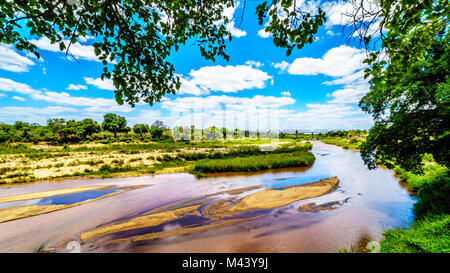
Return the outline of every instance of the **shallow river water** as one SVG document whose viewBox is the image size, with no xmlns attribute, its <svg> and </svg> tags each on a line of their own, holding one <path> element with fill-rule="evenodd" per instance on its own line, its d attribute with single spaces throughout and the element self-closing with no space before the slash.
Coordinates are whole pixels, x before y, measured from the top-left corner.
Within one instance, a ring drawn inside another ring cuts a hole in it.
<svg viewBox="0 0 450 273">
<path fill-rule="evenodd" d="M 0 203 L 0 210 L 22 206 L 67 205 L 71 207 L 39 215 L 0 223 L 0 252 L 31 252 L 39 250 L 62 252 L 67 252 L 67 243 L 73 241 L 80 242 L 82 252 L 335 252 L 344 248 L 349 249 L 363 240 L 379 240 L 383 231 L 390 228 L 407 227 L 413 221 L 414 215 L 412 210 L 415 200 L 400 183 L 391 170 L 380 168 L 368 170 L 362 161 L 358 152 L 345 150 L 335 146 L 314 142 L 313 152 L 317 159 L 310 168 L 296 168 L 246 174 L 223 175 L 198 179 L 193 175 L 184 173 L 124 178 L 67 180 L 59 182 L 44 182 L 22 185 L 0 187 L 0 197 L 78 187 L 105 186 L 105 188 L 55 196 Z M 222 216 L 209 212 L 218 204 L 232 204 L 243 197 L 261 190 L 310 183 L 329 177 L 338 177 L 340 186 L 323 196 L 297 201 L 285 206 L 262 210 L 253 210 L 238 214 Z M 304 209 L 306 203 L 315 210 Z M 93 236 L 99 230 L 107 230 Z"/>
</svg>

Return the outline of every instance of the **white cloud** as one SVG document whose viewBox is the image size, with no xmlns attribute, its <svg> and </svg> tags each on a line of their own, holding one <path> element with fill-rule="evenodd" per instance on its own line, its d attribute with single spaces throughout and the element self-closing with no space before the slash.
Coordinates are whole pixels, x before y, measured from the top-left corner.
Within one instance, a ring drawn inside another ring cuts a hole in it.
<svg viewBox="0 0 450 273">
<path fill-rule="evenodd" d="M 250 60 L 248 61 L 246 61 L 245 64 L 256 67 L 260 67 L 264 65 L 264 64 L 258 61 L 254 61 Z"/>
<path fill-rule="evenodd" d="M 342 45 L 338 47 L 330 49 L 320 58 L 297 58 L 290 64 L 284 62 L 272 65 L 282 71 L 286 69 L 290 74 L 299 75 L 316 75 L 321 74 L 336 78 L 330 81 L 326 81 L 322 84 L 329 85 L 343 85 L 343 88 L 334 91 L 326 96 L 332 99 L 327 103 L 334 104 L 358 103 L 361 98 L 369 91 L 369 85 L 367 79 L 364 79 L 364 69 L 365 65 L 361 62 L 366 58 L 365 50 Z"/>
<path fill-rule="evenodd" d="M 295 59 L 293 63 L 289 66 L 288 71 L 290 74 L 301 75 L 313 75 L 322 74 L 335 77 L 348 75 L 362 68 L 362 60 L 366 57 L 364 49 L 357 49 L 349 46 L 341 45 L 340 47 L 332 48 L 320 58 L 307 58 L 309 57 Z"/>
<path fill-rule="evenodd" d="M 96 107 L 113 106 L 117 104 L 116 100 L 111 99 L 99 98 L 77 97 L 72 96 L 66 92 L 61 92 L 61 93 L 50 91 L 45 91 L 37 93 L 31 95 L 32 98 L 36 100 L 40 100 L 54 103 L 59 104 L 75 106 L 87 106 Z"/>
<path fill-rule="evenodd" d="M 271 36 L 272 34 L 270 32 L 266 32 L 265 29 L 260 29 L 257 33 L 259 37 L 263 38 L 267 38 Z"/>
<path fill-rule="evenodd" d="M 90 35 L 86 36 L 82 36 L 78 37 L 78 41 L 83 43 L 88 42 L 86 41 L 96 38 L 93 36 L 89 36 Z"/>
<path fill-rule="evenodd" d="M 31 60 L 19 54 L 14 50 L 12 46 L 8 45 L 0 45 L 0 69 L 13 72 L 25 72 L 29 71 L 29 66 L 32 66 L 36 64 Z"/>
<path fill-rule="evenodd" d="M 272 63 L 272 66 L 275 68 L 280 69 L 280 72 L 284 72 L 289 66 L 289 63 L 285 62 L 287 61 L 283 61 L 279 63 Z"/>
<path fill-rule="evenodd" d="M 65 107 L 57 106 L 50 106 L 42 108 L 26 107 L 16 107 L 9 106 L 5 107 L 0 107 L 0 118 L 3 122 L 12 123 L 19 120 L 32 123 L 36 123 L 45 124 L 47 119 L 52 118 L 56 115 L 60 118 L 71 119 L 81 119 L 86 117 L 84 115 L 80 115 L 78 110 L 74 108 Z"/>
<path fill-rule="evenodd" d="M 287 97 L 278 97 L 257 95 L 251 98 L 243 97 L 236 97 L 223 95 L 221 96 L 193 97 L 180 97 L 172 100 L 168 99 L 161 102 L 161 108 L 179 112 L 194 110 L 217 109 L 224 107 L 228 109 L 244 109 L 254 107 L 262 108 L 267 107 L 281 107 L 295 103 L 294 99 Z"/>
<path fill-rule="evenodd" d="M 35 54 L 30 52 L 26 52 L 25 54 L 26 56 L 31 58 L 34 59 L 38 60 L 40 62 L 44 62 L 44 59 L 41 55 L 39 59 L 37 58 Z"/>
<path fill-rule="evenodd" d="M 327 16 L 327 20 L 325 24 L 325 28 L 329 28 L 335 25 L 345 25 L 349 23 L 353 16 L 364 19 L 367 22 L 373 19 L 369 16 L 363 16 L 365 12 L 370 12 L 374 14 L 380 9 L 379 5 L 377 4 L 377 0 L 368 0 L 346 1 L 341 0 L 339 1 L 331 1 L 325 2 L 320 6 L 325 12 Z"/>
<path fill-rule="evenodd" d="M 241 2 L 236 2 L 235 1 L 234 6 L 227 7 L 225 6 L 223 11 L 222 14 L 224 17 L 228 18 L 228 22 L 225 26 L 226 30 L 230 32 L 232 36 L 239 38 L 247 35 L 246 31 L 237 28 L 235 25 L 234 15 L 236 10 L 239 6 Z M 220 25 L 224 23 L 222 19 L 216 24 Z"/>
<path fill-rule="evenodd" d="M 234 20 L 232 21 L 226 25 L 226 29 L 234 36 L 238 38 L 245 36 L 247 35 L 246 31 L 242 30 L 239 29 L 234 26 L 235 24 Z"/>
<path fill-rule="evenodd" d="M 174 110 L 168 115 L 162 115 L 160 111 L 143 110 L 137 116 L 128 118 L 137 123 L 150 123 L 157 119 L 162 120 L 171 127 L 178 126 L 187 126 L 194 125 L 198 128 L 203 128 L 215 125 L 220 127 L 224 126 L 228 128 L 254 129 L 258 128 L 262 130 L 268 129 L 275 131 L 282 129 L 339 129 L 370 128 L 372 121 L 371 117 L 363 113 L 356 107 L 346 104 L 306 104 L 306 109 L 298 111 L 282 108 L 292 104 L 296 101 L 289 97 L 256 96 L 247 98 L 224 96 L 188 97 L 166 100 L 161 104 L 163 109 Z"/>
<path fill-rule="evenodd" d="M 100 61 L 94 52 L 94 47 L 90 45 L 83 45 L 79 43 L 74 43 L 76 44 L 71 44 L 69 51 L 76 58 L 92 61 L 100 62 Z M 66 53 L 60 50 L 58 43 L 52 44 L 50 40 L 46 37 L 42 37 L 38 40 L 34 39 L 30 40 L 30 42 L 36 45 L 40 49 L 49 51 L 54 52 L 60 52 L 64 54 Z M 69 41 L 65 40 L 64 42 L 66 46 L 69 46 Z"/>
<path fill-rule="evenodd" d="M 23 102 L 23 101 L 27 100 L 25 98 L 18 96 L 13 96 L 12 99 L 18 100 Z"/>
<path fill-rule="evenodd" d="M 117 106 L 117 102 L 113 99 L 97 98 L 79 97 L 71 96 L 69 93 L 65 92 L 58 93 L 58 92 L 49 91 L 45 89 L 39 90 L 32 88 L 26 84 L 21 83 L 13 81 L 9 79 L 4 78 L 0 78 L 0 91 L 15 92 L 28 95 L 35 100 L 39 100 L 59 104 L 75 106 L 90 107 L 106 107 Z M 124 107 L 119 109 L 125 109 Z"/>
<path fill-rule="evenodd" d="M 326 96 L 334 98 L 328 103 L 358 103 L 363 96 L 369 91 L 370 87 L 368 83 L 367 79 L 364 79 L 364 70 L 360 70 L 356 72 L 331 81 L 324 82 L 324 84 L 329 85 L 343 85 L 343 88 L 335 91 Z"/>
<path fill-rule="evenodd" d="M 134 110 L 130 106 L 124 105 L 114 105 L 112 106 L 102 107 L 94 106 L 85 108 L 82 110 L 89 112 L 103 113 L 114 112 L 130 112 Z"/>
<path fill-rule="evenodd" d="M 291 96 L 291 93 L 288 91 L 284 91 L 280 93 L 282 94 L 280 95 L 287 96 Z"/>
<path fill-rule="evenodd" d="M 25 84 L 16 82 L 12 80 L 5 78 L 0 78 L 0 89 L 1 91 L 12 92 L 16 92 L 21 94 L 25 94 L 29 95 L 37 92 L 40 92 L 33 89 L 29 86 Z"/>
<path fill-rule="evenodd" d="M 80 89 L 86 90 L 87 88 L 87 86 L 86 85 L 76 84 L 78 85 L 73 84 L 69 84 L 69 86 L 65 89 L 70 90 L 82 90 Z"/>
<path fill-rule="evenodd" d="M 285 115 L 285 118 L 282 122 L 282 127 L 285 128 L 312 129 L 328 129 L 333 130 L 362 128 L 366 129 L 372 126 L 373 122 L 371 117 L 361 112 L 360 109 L 349 105 L 329 104 L 306 104 L 307 108 L 305 111 L 293 112 Z"/>
<path fill-rule="evenodd" d="M 111 91 L 115 90 L 115 88 L 112 80 L 105 78 L 103 81 L 101 78 L 97 78 L 95 79 L 91 77 L 84 77 L 85 82 L 90 85 L 92 85 L 100 89 L 107 90 L 111 90 Z"/>
<path fill-rule="evenodd" d="M 261 89 L 266 86 L 266 81 L 274 78 L 261 70 L 248 65 L 224 66 L 216 65 L 218 66 L 209 66 L 203 67 L 197 70 L 192 70 L 189 74 L 190 78 L 182 78 L 181 82 L 185 84 L 180 88 L 180 94 L 193 94 L 197 95 L 202 94 L 206 94 L 212 91 L 231 92 L 233 93 L 242 90 L 256 88 Z"/>
</svg>

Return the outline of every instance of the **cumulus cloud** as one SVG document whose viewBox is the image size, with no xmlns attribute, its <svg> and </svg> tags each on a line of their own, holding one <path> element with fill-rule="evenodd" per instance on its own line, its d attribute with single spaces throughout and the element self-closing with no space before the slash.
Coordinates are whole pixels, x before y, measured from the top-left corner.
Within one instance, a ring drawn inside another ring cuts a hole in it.
<svg viewBox="0 0 450 273">
<path fill-rule="evenodd" d="M 361 70 L 357 71 L 356 72 L 334 80 L 324 82 L 324 84 L 329 85 L 343 85 L 343 88 L 335 91 L 326 96 L 333 98 L 329 103 L 358 103 L 363 96 L 369 91 L 370 87 L 368 83 L 368 79 L 364 79 L 364 72 L 361 68 Z"/>
<path fill-rule="evenodd" d="M 361 69 L 363 59 L 366 57 L 364 49 L 358 49 L 344 45 L 341 46 L 331 49 L 324 54 L 322 58 L 309 58 L 307 57 L 295 59 L 293 63 L 289 65 L 288 72 L 295 75 L 315 75 L 322 74 L 335 77 L 349 75 L 357 70 Z"/>
<path fill-rule="evenodd" d="M 264 38 L 264 39 L 270 37 L 272 34 L 270 32 L 266 32 L 265 29 L 260 29 L 257 33 L 259 37 Z"/>
<path fill-rule="evenodd" d="M 103 81 L 101 78 L 97 78 L 95 79 L 91 77 L 84 77 L 85 82 L 90 85 L 92 85 L 98 88 L 98 89 L 109 90 L 113 91 L 115 88 L 111 79 L 107 79 L 106 77 Z"/>
<path fill-rule="evenodd" d="M 212 91 L 217 91 L 234 93 L 243 90 L 256 88 L 261 89 L 266 86 L 266 81 L 274 78 L 265 72 L 250 65 L 238 65 L 234 66 L 230 65 L 226 66 L 216 65 L 218 66 L 209 66 L 203 67 L 197 70 L 193 70 L 189 73 L 189 77 L 184 77 L 181 79 L 182 83 L 179 94 L 192 94 L 194 95 L 207 94 Z"/>
<path fill-rule="evenodd" d="M 29 71 L 29 67 L 35 65 L 33 61 L 26 57 L 19 54 L 15 51 L 11 45 L 0 45 L 0 69 L 12 72 L 25 72 Z"/>
<path fill-rule="evenodd" d="M 285 62 L 287 61 L 283 61 L 279 63 L 272 63 L 272 65 L 275 69 L 276 68 L 280 70 L 280 72 L 284 72 L 289 66 L 289 63 Z"/>
<path fill-rule="evenodd" d="M 288 91 L 284 91 L 280 93 L 282 94 L 280 95 L 287 96 L 291 96 L 291 93 Z"/>
<path fill-rule="evenodd" d="M 226 30 L 230 32 L 232 36 L 239 38 L 247 35 L 246 31 L 242 30 L 239 29 L 235 27 L 235 23 L 236 22 L 232 21 L 226 25 Z"/>
<path fill-rule="evenodd" d="M 288 73 L 296 75 L 316 75 L 321 74 L 335 78 L 329 81 L 326 81 L 322 84 L 329 85 L 342 85 L 343 87 L 327 95 L 331 99 L 328 103 L 342 104 L 351 103 L 358 103 L 363 96 L 368 92 L 369 88 L 368 79 L 364 79 L 364 70 L 365 66 L 362 62 L 366 57 L 366 50 L 350 47 L 343 45 L 330 49 L 320 58 L 313 58 L 307 57 L 295 59 L 291 64 L 284 61 L 277 64 L 272 65 L 282 71 L 287 70 Z"/>
</svg>

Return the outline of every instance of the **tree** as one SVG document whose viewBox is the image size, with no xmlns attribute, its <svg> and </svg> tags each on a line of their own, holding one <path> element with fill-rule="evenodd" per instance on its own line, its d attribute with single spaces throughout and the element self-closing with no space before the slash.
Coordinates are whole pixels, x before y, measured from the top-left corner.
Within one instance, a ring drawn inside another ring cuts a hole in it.
<svg viewBox="0 0 450 273">
<path fill-rule="evenodd" d="M 95 37 L 94 51 L 103 64 L 102 78 L 112 79 L 115 89 L 115 98 L 120 105 L 126 102 L 133 106 L 141 100 L 151 105 L 162 98 L 165 94 L 175 93 L 181 86 L 180 78 L 174 73 L 175 67 L 167 60 L 171 53 L 190 40 L 200 49 L 201 54 L 205 59 L 215 61 L 217 56 L 229 61 L 229 56 L 225 53 L 227 39 L 231 41 L 233 37 L 225 25 L 230 21 L 223 9 L 234 6 L 234 0 L 197 1 L 191 0 L 173 0 L 169 1 L 151 0 L 110 0 L 106 1 L 88 0 L 42 0 L 38 1 L 0 1 L 0 42 L 14 45 L 16 49 L 31 52 L 41 58 L 36 46 L 32 41 L 31 36 L 43 36 L 48 38 L 52 44 L 57 44 L 59 49 L 75 59 L 71 52 L 71 46 L 87 35 Z M 325 14 L 319 9 L 319 15 L 299 10 L 294 0 L 273 0 L 270 5 L 265 1 L 257 7 L 259 25 L 269 22 L 266 31 L 273 33 L 275 46 L 287 48 L 288 56 L 294 47 L 300 48 L 307 43 L 311 43 L 318 28 L 325 20 Z"/>
<path fill-rule="evenodd" d="M 116 114 L 110 113 L 108 113 L 104 115 L 104 120 L 102 124 L 102 128 L 107 131 L 114 133 L 114 137 L 117 137 L 117 133 L 122 132 L 128 132 L 130 129 L 127 125 L 126 119 L 122 116 Z"/>
<path fill-rule="evenodd" d="M 149 130 L 150 133 L 153 139 L 161 139 L 162 136 L 164 131 L 163 130 L 163 129 L 157 127 L 151 126 Z"/>
<path fill-rule="evenodd" d="M 156 121 L 152 123 L 151 127 L 159 128 L 164 130 L 169 128 L 165 125 L 163 121 L 157 120 Z"/>
<path fill-rule="evenodd" d="M 101 128 L 99 124 L 95 121 L 89 118 L 86 118 L 79 122 L 78 125 L 79 126 L 81 130 L 80 131 L 81 137 L 84 139 L 90 136 L 95 133 L 97 133 L 101 131 Z"/>
<path fill-rule="evenodd" d="M 149 132 L 149 126 L 146 124 L 135 124 L 133 127 L 133 129 L 134 133 L 140 135 L 141 137 L 144 133 L 145 134 Z"/>
<path fill-rule="evenodd" d="M 370 168 L 375 168 L 377 159 L 384 161 L 389 160 L 407 170 L 417 173 L 422 172 L 422 156 L 427 153 L 432 154 L 436 161 L 445 166 L 449 166 L 449 142 L 450 98 L 449 62 L 450 58 L 449 35 L 449 21 L 450 7 L 447 0 L 437 1 L 381 1 L 381 28 L 388 29 L 387 33 L 382 35 L 381 49 L 370 53 L 369 57 L 364 61 L 370 66 L 366 71 L 366 77 L 370 77 L 370 91 L 360 100 L 360 107 L 365 111 L 373 116 L 375 123 L 369 132 L 367 139 L 361 146 L 361 156 Z M 372 37 L 366 37 L 366 44 Z"/>
</svg>

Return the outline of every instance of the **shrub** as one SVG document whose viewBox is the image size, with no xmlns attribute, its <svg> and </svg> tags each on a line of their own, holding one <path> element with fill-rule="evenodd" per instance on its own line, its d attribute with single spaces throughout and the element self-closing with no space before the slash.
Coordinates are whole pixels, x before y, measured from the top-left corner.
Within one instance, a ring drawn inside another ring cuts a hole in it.
<svg viewBox="0 0 450 273">
<path fill-rule="evenodd" d="M 423 183 L 423 185 L 419 188 L 417 196 L 419 200 L 415 205 L 415 209 L 416 217 L 421 218 L 427 214 L 450 214 L 450 178 L 447 176 L 442 176 L 434 179 L 430 179 Z"/>
</svg>

